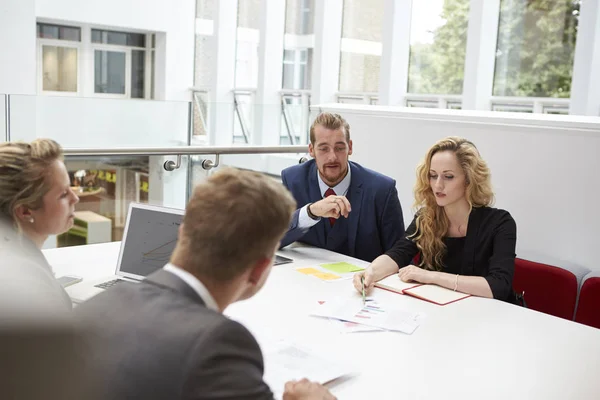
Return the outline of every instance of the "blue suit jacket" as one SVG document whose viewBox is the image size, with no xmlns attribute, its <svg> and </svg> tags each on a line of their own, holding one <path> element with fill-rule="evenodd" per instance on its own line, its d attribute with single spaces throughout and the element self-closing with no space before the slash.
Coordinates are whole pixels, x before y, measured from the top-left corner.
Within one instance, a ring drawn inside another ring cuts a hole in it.
<svg viewBox="0 0 600 400">
<path fill-rule="evenodd" d="M 394 180 L 386 176 L 363 167 L 356 163 L 349 162 L 351 170 L 351 182 L 348 191 L 348 195 L 351 205 L 351 211 L 348 217 L 348 247 L 349 251 L 347 255 L 370 262 L 378 256 L 391 249 L 396 241 L 404 236 L 405 232 L 402 211 Z M 322 199 L 317 178 L 317 167 L 314 159 L 308 162 L 290 167 L 282 171 L 282 180 L 287 189 L 294 195 L 298 208 L 294 214 L 288 231 L 282 240 L 281 248 L 295 241 L 300 241 L 315 246 L 324 248 L 326 244 L 325 232 L 322 225 L 328 218 L 322 218 L 319 222 L 309 229 L 298 228 L 299 210 L 308 203 L 316 202 Z"/>
</svg>

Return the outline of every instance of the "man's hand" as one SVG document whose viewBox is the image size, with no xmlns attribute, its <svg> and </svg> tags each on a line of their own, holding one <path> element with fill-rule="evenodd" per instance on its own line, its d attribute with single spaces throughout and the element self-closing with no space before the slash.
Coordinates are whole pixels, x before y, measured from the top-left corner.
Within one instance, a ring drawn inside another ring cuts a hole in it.
<svg viewBox="0 0 600 400">
<path fill-rule="evenodd" d="M 334 196 L 332 195 L 310 205 L 309 207 L 312 214 L 318 217 L 323 217 L 330 218 L 332 217 L 337 219 L 341 216 L 348 217 L 348 215 L 351 211 L 351 206 L 349 200 L 344 196 Z"/>
<path fill-rule="evenodd" d="M 299 381 L 291 381 L 286 383 L 284 389 L 283 400 L 336 400 L 336 397 L 331 394 L 327 388 L 318 383 L 309 381 L 305 378 Z"/>
</svg>

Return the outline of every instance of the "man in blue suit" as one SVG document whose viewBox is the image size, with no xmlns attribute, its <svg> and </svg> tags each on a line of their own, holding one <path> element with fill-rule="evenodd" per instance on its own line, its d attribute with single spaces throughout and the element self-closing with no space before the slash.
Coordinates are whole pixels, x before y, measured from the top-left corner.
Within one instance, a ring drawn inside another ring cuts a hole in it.
<svg viewBox="0 0 600 400">
<path fill-rule="evenodd" d="M 350 138 L 349 125 L 340 115 L 325 112 L 318 115 L 310 129 L 309 153 L 314 159 L 305 163 L 290 167 L 282 171 L 282 181 L 295 198 L 298 208 L 295 212 L 289 229 L 281 242 L 281 248 L 295 241 L 299 241 L 370 262 L 390 249 L 396 241 L 404 235 L 404 225 L 401 207 L 394 180 L 348 160 L 348 156 L 352 154 L 352 142 Z"/>
</svg>

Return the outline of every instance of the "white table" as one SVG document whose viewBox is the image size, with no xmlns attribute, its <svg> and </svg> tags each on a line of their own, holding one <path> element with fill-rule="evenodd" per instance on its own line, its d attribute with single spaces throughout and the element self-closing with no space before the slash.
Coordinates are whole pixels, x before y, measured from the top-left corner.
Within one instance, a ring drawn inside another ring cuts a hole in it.
<svg viewBox="0 0 600 400">
<path fill-rule="evenodd" d="M 358 373 L 353 377 L 330 385 L 331 391 L 341 399 L 521 399 L 600 399 L 600 330 L 494 300 L 473 297 L 445 306 L 440 306 L 375 288 L 373 295 L 377 301 L 393 301 L 406 310 L 425 313 L 427 317 L 412 335 L 384 332 L 341 334 L 329 321 L 309 316 L 319 300 L 325 300 L 340 296 L 357 296 L 350 281 L 324 282 L 293 270 L 300 266 L 312 266 L 329 261 L 346 261 L 365 266 L 364 262 L 320 249 L 305 247 L 297 247 L 279 252 L 296 262 L 275 267 L 263 290 L 252 299 L 229 306 L 226 314 L 242 322 L 264 343 L 265 337 L 287 337 L 308 345 L 313 349 L 352 365 Z M 92 279 L 113 273 L 118 256 L 119 242 L 48 250 L 43 251 L 57 275 L 74 274 Z"/>
</svg>

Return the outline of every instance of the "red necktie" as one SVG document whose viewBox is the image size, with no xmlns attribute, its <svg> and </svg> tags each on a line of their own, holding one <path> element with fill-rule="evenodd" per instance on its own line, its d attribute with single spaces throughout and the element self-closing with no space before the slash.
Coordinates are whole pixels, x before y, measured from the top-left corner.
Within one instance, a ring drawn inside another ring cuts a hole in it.
<svg viewBox="0 0 600 400">
<path fill-rule="evenodd" d="M 329 196 L 333 195 L 335 196 L 336 194 L 333 189 L 329 188 L 328 188 L 325 193 L 325 197 L 329 197 Z M 331 217 L 329 218 L 330 226 L 333 226 L 336 220 L 336 218 Z"/>
</svg>

